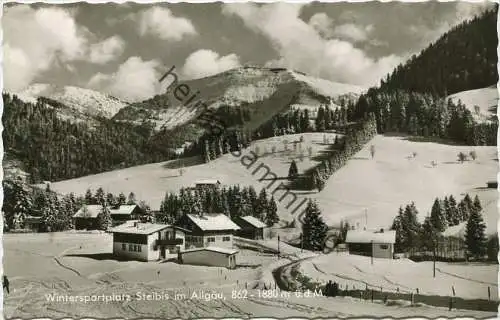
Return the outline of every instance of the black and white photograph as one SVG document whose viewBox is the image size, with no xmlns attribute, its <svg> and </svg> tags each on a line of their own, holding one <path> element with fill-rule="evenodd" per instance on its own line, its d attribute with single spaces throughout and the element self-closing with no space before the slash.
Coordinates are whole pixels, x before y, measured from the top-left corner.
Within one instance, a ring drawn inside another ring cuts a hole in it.
<svg viewBox="0 0 500 320">
<path fill-rule="evenodd" d="M 387 318 L 496 318 L 499 301 L 498 276 L 498 130 L 497 3 L 488 1 L 420 2 L 107 2 L 8 2 L 2 5 L 2 175 L 3 319 L 64 318 L 118 319 Z"/>
</svg>

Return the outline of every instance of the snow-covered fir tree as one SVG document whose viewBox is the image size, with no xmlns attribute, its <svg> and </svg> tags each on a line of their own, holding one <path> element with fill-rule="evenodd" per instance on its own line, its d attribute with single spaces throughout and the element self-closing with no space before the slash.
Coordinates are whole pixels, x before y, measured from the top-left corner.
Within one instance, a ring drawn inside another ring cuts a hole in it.
<svg viewBox="0 0 500 320">
<path fill-rule="evenodd" d="M 328 228 L 321 216 L 321 212 L 318 207 L 316 202 L 310 200 L 307 205 L 303 222 L 302 226 L 302 230 L 304 247 L 313 250 L 322 250 L 327 232 Z"/>
</svg>

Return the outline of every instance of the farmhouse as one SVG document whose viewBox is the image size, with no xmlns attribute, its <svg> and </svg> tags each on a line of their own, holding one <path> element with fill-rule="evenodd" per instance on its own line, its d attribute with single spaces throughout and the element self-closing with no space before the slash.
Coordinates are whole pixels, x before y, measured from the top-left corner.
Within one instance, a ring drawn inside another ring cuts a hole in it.
<svg viewBox="0 0 500 320">
<path fill-rule="evenodd" d="M 346 237 L 346 241 L 348 248 L 349 254 L 354 254 L 368 256 L 372 256 L 375 258 L 383 258 L 392 259 L 394 252 L 394 245 L 396 237 L 396 232 L 392 231 L 378 232 L 379 233 L 361 230 L 348 230 Z"/>
<path fill-rule="evenodd" d="M 137 205 L 133 204 L 135 205 L 120 205 L 119 207 L 111 209 L 110 210 L 111 217 L 113 222 L 113 226 L 121 224 L 129 220 L 136 220 L 138 219 L 140 215 L 144 213 L 142 209 Z"/>
<path fill-rule="evenodd" d="M 186 231 L 181 228 L 169 225 L 148 223 L 141 223 L 137 221 L 129 221 L 121 225 L 115 227 L 110 230 L 113 234 L 113 255 L 117 257 L 144 261 L 148 261 L 171 258 L 176 258 L 179 252 L 183 250 L 186 236 Z"/>
<path fill-rule="evenodd" d="M 233 234 L 240 229 L 230 218 L 223 214 L 205 214 L 201 215 L 185 214 L 180 220 L 178 224 L 181 227 L 190 230 L 190 234 L 186 236 L 186 249 L 201 248 L 211 246 L 216 247 L 229 248 L 233 247 Z"/>
<path fill-rule="evenodd" d="M 102 205 L 84 205 L 73 215 L 75 230 L 81 230 L 85 229 L 90 230 L 94 230 L 98 228 L 97 222 L 97 218 L 102 209 Z"/>
<path fill-rule="evenodd" d="M 40 231 L 42 222 L 42 217 L 29 215 L 25 217 L 23 221 L 24 227 L 24 229 L 27 229 L 36 232 Z"/>
<path fill-rule="evenodd" d="M 243 237 L 256 240 L 263 239 L 264 237 L 264 229 L 268 226 L 260 220 L 252 216 L 246 216 L 242 217 L 237 217 L 234 221 L 240 228 L 236 235 Z"/>
<path fill-rule="evenodd" d="M 179 254 L 180 259 L 180 263 L 196 265 L 212 266 L 216 266 L 225 267 L 229 269 L 234 269 L 236 266 L 236 255 L 238 252 L 238 250 L 226 248 L 210 247 L 200 248 L 189 249 L 184 251 Z"/>
<path fill-rule="evenodd" d="M 200 180 L 195 182 L 195 188 L 199 190 L 203 189 L 205 190 L 210 189 L 214 189 L 218 188 L 221 184 L 222 183 L 218 180 L 214 179 L 208 179 L 204 180 Z"/>
</svg>

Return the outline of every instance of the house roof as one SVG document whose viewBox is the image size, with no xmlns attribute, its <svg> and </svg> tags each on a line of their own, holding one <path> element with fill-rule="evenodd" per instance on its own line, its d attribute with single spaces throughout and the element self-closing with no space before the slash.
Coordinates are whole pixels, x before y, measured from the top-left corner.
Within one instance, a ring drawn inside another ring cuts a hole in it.
<svg viewBox="0 0 500 320">
<path fill-rule="evenodd" d="M 203 231 L 216 230 L 240 230 L 240 227 L 233 222 L 230 218 L 223 214 L 205 214 L 202 216 L 190 214 L 187 214 L 187 217 Z"/>
<path fill-rule="evenodd" d="M 120 205 L 119 208 L 110 210 L 110 213 L 114 215 L 120 214 L 125 215 L 131 214 L 133 211 L 137 206 L 138 205 Z"/>
<path fill-rule="evenodd" d="M 263 228 L 267 227 L 267 225 L 257 218 L 252 216 L 245 216 L 240 218 L 243 220 L 244 220 L 253 226 L 257 228 Z"/>
<path fill-rule="evenodd" d="M 168 228 L 172 228 L 174 226 L 164 224 L 144 223 L 140 223 L 137 221 L 129 221 L 126 223 L 122 224 L 110 229 L 110 232 L 115 233 L 139 234 L 144 234 L 148 235 L 161 230 Z M 135 222 L 138 224 L 134 227 Z"/>
<path fill-rule="evenodd" d="M 182 251 L 181 254 L 192 252 L 201 251 L 209 251 L 226 254 L 231 255 L 235 254 L 239 252 L 239 250 L 227 248 L 222 248 L 213 246 L 209 246 L 207 247 L 199 248 L 189 249 Z"/>
<path fill-rule="evenodd" d="M 220 184 L 220 181 L 216 179 L 205 179 L 203 180 L 199 180 L 194 183 L 196 184 Z"/>
<path fill-rule="evenodd" d="M 83 205 L 73 216 L 73 218 L 96 218 L 101 211 L 103 206 L 99 205 Z"/>
<path fill-rule="evenodd" d="M 378 233 L 368 231 L 356 230 L 348 230 L 346 237 L 346 243 L 371 243 L 372 241 L 375 243 L 390 243 L 394 245 L 396 237 L 396 231 L 392 230 Z"/>
</svg>

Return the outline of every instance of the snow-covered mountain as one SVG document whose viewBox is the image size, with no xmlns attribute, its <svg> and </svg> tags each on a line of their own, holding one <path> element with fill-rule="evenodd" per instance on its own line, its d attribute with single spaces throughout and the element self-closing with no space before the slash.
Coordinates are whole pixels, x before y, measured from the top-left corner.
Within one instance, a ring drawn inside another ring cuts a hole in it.
<svg viewBox="0 0 500 320">
<path fill-rule="evenodd" d="M 36 102 L 37 97 L 45 97 L 63 104 L 71 109 L 74 113 L 91 117 L 98 116 L 108 118 L 112 117 L 128 104 L 114 97 L 92 90 L 71 86 L 59 86 L 48 84 L 38 83 L 31 85 L 21 92 L 14 93 L 22 100 L 28 102 Z"/>
<path fill-rule="evenodd" d="M 336 103 L 342 98 L 355 99 L 366 89 L 357 86 L 329 81 L 308 76 L 302 73 L 282 68 L 270 68 L 246 66 L 229 70 L 212 76 L 194 80 L 180 81 L 188 86 L 191 92 L 200 92 L 189 104 L 184 105 L 185 100 L 189 100 L 190 94 L 183 101 L 177 99 L 173 94 L 173 87 L 163 94 L 142 102 L 133 104 L 120 110 L 113 119 L 138 123 L 146 121 L 152 122 L 157 129 L 163 128 L 170 129 L 184 124 L 196 118 L 204 110 L 197 103 L 202 102 L 210 109 L 216 109 L 222 106 L 233 107 L 237 108 L 243 105 L 255 112 L 264 113 L 271 116 L 289 106 L 291 97 L 294 96 L 294 104 L 316 108 L 322 105 Z"/>
</svg>

